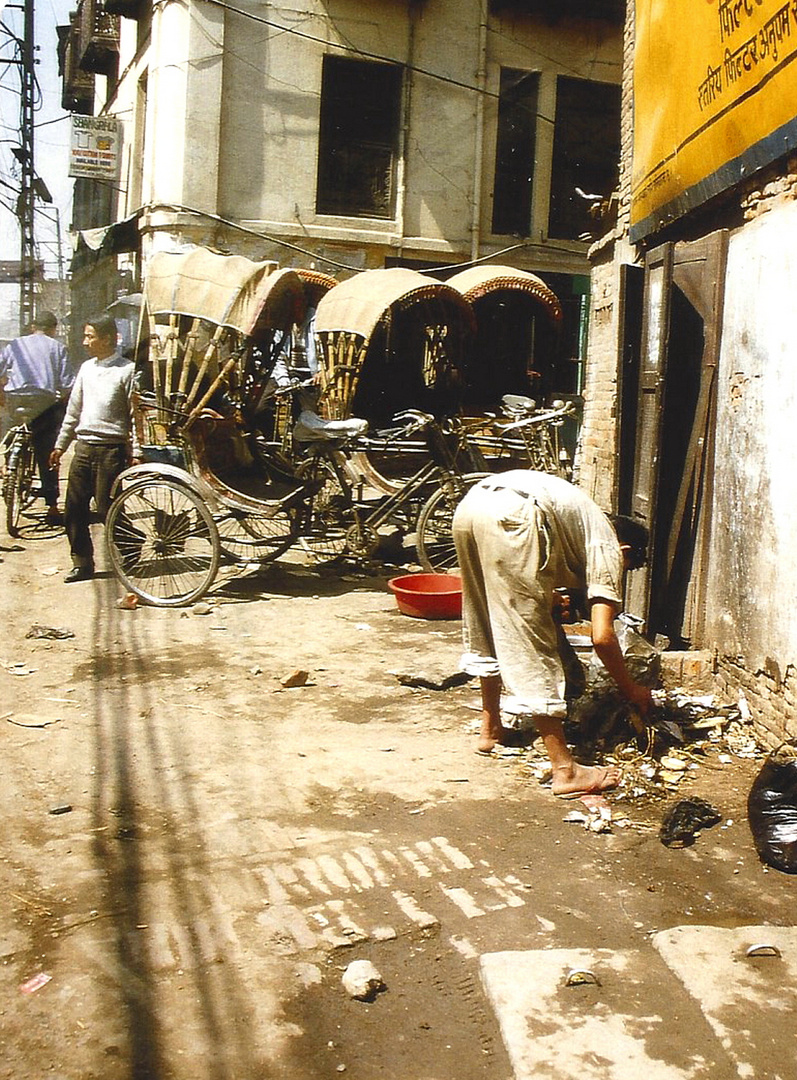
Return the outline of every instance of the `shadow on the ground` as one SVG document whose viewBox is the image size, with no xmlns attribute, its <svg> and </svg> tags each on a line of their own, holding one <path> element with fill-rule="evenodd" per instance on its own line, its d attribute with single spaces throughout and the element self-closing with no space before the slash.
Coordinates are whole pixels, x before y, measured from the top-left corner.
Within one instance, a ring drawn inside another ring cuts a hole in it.
<svg viewBox="0 0 797 1080">
<path fill-rule="evenodd" d="M 218 580 L 206 598 L 228 601 L 253 602 L 265 596 L 300 597 L 333 597 L 363 590 L 387 589 L 387 581 L 405 572 L 399 567 L 382 564 L 373 564 L 365 568 L 344 560 L 314 566 L 286 561 L 273 562 L 251 569 L 242 568 L 228 568 L 223 580 Z"/>
</svg>

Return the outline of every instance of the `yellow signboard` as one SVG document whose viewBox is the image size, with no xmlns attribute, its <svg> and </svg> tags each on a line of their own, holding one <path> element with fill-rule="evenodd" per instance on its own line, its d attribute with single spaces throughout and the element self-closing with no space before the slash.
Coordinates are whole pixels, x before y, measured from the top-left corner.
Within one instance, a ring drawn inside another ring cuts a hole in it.
<svg viewBox="0 0 797 1080">
<path fill-rule="evenodd" d="M 668 0 L 637 0 L 634 69 L 634 139 L 631 220 L 631 238 L 637 240 L 677 218 L 797 146 L 797 0 Z"/>
</svg>

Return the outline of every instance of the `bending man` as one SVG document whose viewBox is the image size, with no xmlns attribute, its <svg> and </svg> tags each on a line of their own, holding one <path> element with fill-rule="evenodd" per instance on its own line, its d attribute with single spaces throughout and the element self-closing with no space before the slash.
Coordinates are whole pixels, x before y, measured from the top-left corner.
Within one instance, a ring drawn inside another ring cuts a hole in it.
<svg viewBox="0 0 797 1080">
<path fill-rule="evenodd" d="M 454 536 L 463 583 L 463 670 L 481 678 L 482 714 L 478 750 L 484 753 L 509 740 L 510 731 L 502 724 L 500 707 L 502 687 L 512 696 L 511 710 L 529 718 L 542 738 L 552 765 L 554 795 L 571 796 L 605 791 L 617 785 L 621 777 L 618 769 L 583 766 L 574 759 L 565 741 L 565 673 L 560 654 L 561 631 L 554 618 L 555 589 L 584 590 L 590 607 L 593 648 L 626 699 L 644 715 L 651 706 L 650 690 L 631 679 L 614 631 L 614 618 L 621 608 L 624 572 L 645 564 L 648 530 L 628 518 L 618 518 L 613 525 L 597 505 L 579 489 L 559 478 L 545 473 L 517 470 L 486 478 L 468 492 L 454 515 Z"/>
</svg>

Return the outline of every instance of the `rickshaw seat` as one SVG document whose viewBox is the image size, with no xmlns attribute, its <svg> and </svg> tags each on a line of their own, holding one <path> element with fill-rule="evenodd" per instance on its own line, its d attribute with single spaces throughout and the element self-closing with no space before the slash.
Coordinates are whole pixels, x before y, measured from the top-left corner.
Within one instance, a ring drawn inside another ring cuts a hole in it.
<svg viewBox="0 0 797 1080">
<path fill-rule="evenodd" d="M 200 416 L 184 431 L 201 476 L 216 492 L 223 501 L 228 496 L 235 500 L 236 496 L 267 502 L 281 501 L 300 488 L 299 482 L 292 482 L 283 477 L 277 478 L 269 474 L 262 460 L 253 454 L 236 417 Z"/>
</svg>

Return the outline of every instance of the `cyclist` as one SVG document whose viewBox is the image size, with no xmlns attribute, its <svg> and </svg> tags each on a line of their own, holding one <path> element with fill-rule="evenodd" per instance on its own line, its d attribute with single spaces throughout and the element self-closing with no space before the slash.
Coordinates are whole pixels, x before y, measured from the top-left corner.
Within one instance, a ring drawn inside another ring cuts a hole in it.
<svg viewBox="0 0 797 1080">
<path fill-rule="evenodd" d="M 34 319 L 31 332 L 11 341 L 0 354 L 0 434 L 1 440 L 13 426 L 22 423 L 30 424 L 35 455 L 41 482 L 41 493 L 48 507 L 46 520 L 50 524 L 61 524 L 62 519 L 58 507 L 58 470 L 50 467 L 49 461 L 65 410 L 65 402 L 75 381 L 75 373 L 69 361 L 64 345 L 56 339 L 58 320 L 52 311 L 40 311 Z"/>
</svg>

